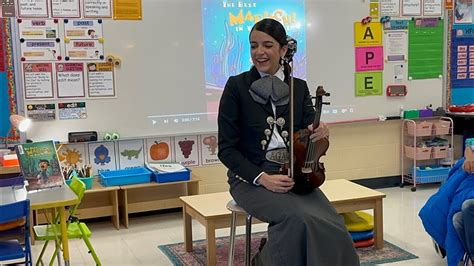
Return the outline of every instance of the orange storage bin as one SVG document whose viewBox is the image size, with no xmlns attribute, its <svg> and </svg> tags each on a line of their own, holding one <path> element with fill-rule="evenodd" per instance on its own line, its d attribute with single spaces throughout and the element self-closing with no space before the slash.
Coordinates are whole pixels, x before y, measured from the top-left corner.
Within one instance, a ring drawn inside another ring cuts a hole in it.
<svg viewBox="0 0 474 266">
<path fill-rule="evenodd" d="M 447 158 L 448 156 L 448 146 L 434 146 L 436 147 L 432 147 L 432 152 L 433 156 L 432 157 L 436 159 L 443 158 Z"/>
<path fill-rule="evenodd" d="M 430 136 L 432 133 L 432 128 L 433 124 L 432 122 L 422 121 L 423 122 L 407 123 L 407 130 L 409 135 L 424 136 Z"/>
<path fill-rule="evenodd" d="M 433 125 L 433 129 L 435 134 L 438 135 L 445 135 L 450 134 L 450 132 L 451 122 L 449 121 L 439 120 L 441 121 L 434 122 Z"/>
<path fill-rule="evenodd" d="M 426 160 L 431 158 L 432 148 L 433 147 L 427 147 L 421 148 L 419 147 L 405 146 L 405 154 L 408 158 L 415 159 L 415 151 L 416 153 L 416 160 Z"/>
</svg>

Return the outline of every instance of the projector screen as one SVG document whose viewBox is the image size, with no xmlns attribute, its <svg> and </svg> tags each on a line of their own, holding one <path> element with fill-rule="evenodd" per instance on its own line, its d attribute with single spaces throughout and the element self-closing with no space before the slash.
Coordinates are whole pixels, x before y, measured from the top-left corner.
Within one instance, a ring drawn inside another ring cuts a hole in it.
<svg viewBox="0 0 474 266">
<path fill-rule="evenodd" d="M 355 97 L 354 78 L 355 69 L 354 48 L 354 23 L 368 15 L 369 1 L 339 0 L 280 0 L 274 1 L 258 0 L 248 1 L 226 0 L 143 0 L 143 21 L 122 21 L 104 20 L 103 29 L 105 56 L 112 55 L 121 59 L 121 66 L 114 68 L 116 96 L 107 98 L 57 99 L 46 101 L 25 101 L 24 105 L 30 104 L 74 102 L 86 102 L 86 119 L 35 121 L 27 136 L 35 141 L 50 139 L 66 141 L 68 132 L 85 131 L 98 131 L 101 137 L 108 132 L 118 132 L 122 138 L 192 134 L 218 131 L 216 122 L 219 99 L 228 76 L 250 69 L 251 65 L 248 38 L 249 30 L 255 22 L 264 17 L 273 16 L 284 24 L 289 33 L 298 43 L 298 50 L 295 56 L 295 76 L 307 80 L 312 94 L 320 84 L 332 95 L 324 100 L 331 102 L 331 106 L 324 106 L 322 120 L 328 122 L 351 121 L 360 119 L 375 118 L 379 115 L 397 115 L 402 104 L 406 109 L 423 107 L 431 104 L 436 107 L 442 105 L 442 79 L 407 81 L 408 94 L 404 97 L 373 96 L 369 97 Z M 394 66 L 385 64 L 383 80 L 385 86 L 393 82 Z M 61 20 L 59 24 L 60 38 L 64 36 L 64 24 Z"/>
</svg>

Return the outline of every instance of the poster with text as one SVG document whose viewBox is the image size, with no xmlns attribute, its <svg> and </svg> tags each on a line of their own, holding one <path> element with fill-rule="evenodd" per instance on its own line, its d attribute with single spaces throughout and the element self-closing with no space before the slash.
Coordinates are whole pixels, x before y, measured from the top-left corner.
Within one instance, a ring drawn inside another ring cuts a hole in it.
<svg viewBox="0 0 474 266">
<path fill-rule="evenodd" d="M 380 22 L 373 22 L 366 24 L 359 22 L 354 22 L 354 46 L 358 47 L 369 46 L 382 46 L 382 26 Z"/>
<path fill-rule="evenodd" d="M 114 0 L 113 8 L 114 12 L 114 20 L 141 20 L 142 18 L 142 0 Z"/>
<path fill-rule="evenodd" d="M 51 7 L 52 17 L 55 18 L 79 18 L 81 17 L 80 10 L 80 1 L 78 0 L 50 0 L 51 2 Z"/>
<path fill-rule="evenodd" d="M 146 144 L 147 162 L 174 162 L 174 158 L 173 154 L 174 150 L 173 143 L 170 137 L 155 137 L 146 139 Z"/>
<path fill-rule="evenodd" d="M 43 39 L 48 39 L 55 40 L 58 36 L 58 25 L 57 21 L 49 19 L 23 19 L 18 22 L 19 30 L 20 40 Z"/>
<path fill-rule="evenodd" d="M 442 14 L 442 0 L 424 0 L 423 3 L 423 15 L 426 16 L 441 16 Z"/>
<path fill-rule="evenodd" d="M 48 121 L 55 120 L 56 118 L 56 109 L 55 104 L 51 103 L 49 104 L 28 104 L 26 105 L 26 109 L 27 117 L 34 121 Z"/>
<path fill-rule="evenodd" d="M 383 46 L 368 46 L 364 47 L 355 47 L 356 63 L 356 72 L 363 72 L 368 71 L 383 70 L 384 64 Z"/>
<path fill-rule="evenodd" d="M 86 18 L 111 18 L 112 16 L 112 6 L 111 1 L 113 0 L 84 0 L 83 6 L 84 16 Z"/>
<path fill-rule="evenodd" d="M 54 97 L 53 93 L 52 72 L 52 63 L 23 63 L 24 89 L 24 93 L 25 99 L 41 99 L 52 98 Z"/>
<path fill-rule="evenodd" d="M 355 77 L 356 81 L 355 80 L 356 88 L 355 95 L 356 97 L 371 96 L 381 96 L 383 92 L 383 85 L 382 72 L 362 72 L 360 73 L 355 73 Z"/>
<path fill-rule="evenodd" d="M 381 17 L 385 16 L 396 17 L 400 16 L 400 1 L 402 0 L 380 0 L 380 15 Z"/>
<path fill-rule="evenodd" d="M 198 136 L 192 136 L 178 136 L 174 137 L 174 142 L 176 161 L 186 167 L 191 166 L 199 166 L 199 147 Z"/>
<path fill-rule="evenodd" d="M 217 133 L 213 134 L 205 134 L 200 136 L 201 146 L 201 156 L 202 160 L 201 164 L 204 165 L 210 165 L 217 164 L 221 163 L 217 155 L 218 149 L 218 140 Z"/>
<path fill-rule="evenodd" d="M 87 117 L 86 102 L 69 102 L 67 103 L 58 103 L 58 112 L 59 120 L 84 119 L 88 118 Z"/>
<path fill-rule="evenodd" d="M 65 38 L 72 40 L 97 40 L 103 37 L 103 30 L 102 25 L 103 25 L 101 20 L 69 20 L 64 22 Z"/>
<path fill-rule="evenodd" d="M 66 52 L 65 57 L 66 60 L 100 60 L 104 59 L 104 51 L 103 44 L 98 40 L 70 40 L 65 43 Z"/>
<path fill-rule="evenodd" d="M 421 0 L 402 0 L 402 16 L 420 16 L 422 15 L 422 11 Z"/>
<path fill-rule="evenodd" d="M 48 0 L 17 0 L 18 2 L 19 17 L 24 18 L 36 17 L 41 18 L 48 18 L 49 16 L 47 1 Z"/>
<path fill-rule="evenodd" d="M 61 50 L 59 44 L 61 43 L 56 40 L 23 40 L 23 42 L 20 41 L 21 54 L 22 60 L 27 61 L 52 61 L 61 60 Z"/>
<path fill-rule="evenodd" d="M 88 63 L 87 65 L 88 79 L 89 97 L 93 98 L 104 97 L 116 97 L 114 82 L 114 68 L 112 63 L 105 62 L 107 63 Z"/>
<path fill-rule="evenodd" d="M 11 17 L 15 17 L 16 15 L 16 9 L 15 0 L 1 0 L 1 16 L 5 18 Z"/>
<path fill-rule="evenodd" d="M 118 141 L 119 169 L 127 169 L 131 168 L 144 167 L 145 160 L 144 143 L 142 139 L 137 140 L 122 140 Z"/>
<path fill-rule="evenodd" d="M 456 0 L 455 2 L 454 17 L 454 23 L 471 24 L 473 21 L 472 16 L 473 8 L 472 4 L 472 0 Z"/>
<path fill-rule="evenodd" d="M 472 88 L 474 83 L 474 25 L 469 25 L 455 25 L 452 30 L 451 61 L 451 85 L 453 89 L 458 88 Z"/>
<path fill-rule="evenodd" d="M 115 145 L 113 141 L 109 142 L 99 142 L 89 143 L 88 149 L 89 153 L 89 163 L 92 167 L 92 171 L 94 175 L 98 175 L 102 172 L 112 171 L 113 170 L 117 170 L 116 158 L 115 149 Z"/>
<path fill-rule="evenodd" d="M 405 62 L 408 58 L 407 59 L 408 51 L 408 31 L 384 31 L 384 52 L 386 61 L 391 62 Z"/>
<path fill-rule="evenodd" d="M 87 156 L 88 156 L 86 143 L 76 143 L 72 144 L 61 144 L 57 152 L 60 163 L 63 168 L 75 166 L 80 169 L 82 169 L 82 167 L 87 165 L 88 160 Z"/>
<path fill-rule="evenodd" d="M 85 97 L 85 91 L 84 68 L 84 63 L 57 63 L 56 66 L 57 93 L 57 98 L 66 98 Z"/>
<path fill-rule="evenodd" d="M 218 90 L 222 90 L 229 76 L 238 74 L 244 71 L 249 70 L 251 66 L 250 47 L 248 40 L 249 33 L 253 25 L 258 21 L 264 18 L 272 17 L 281 22 L 284 26 L 288 35 L 297 40 L 297 52 L 294 57 L 294 67 L 295 71 L 294 76 L 299 78 L 306 79 L 306 37 L 305 0 L 256 0 L 248 2 L 242 1 L 229 1 L 211 0 L 209 1 L 201 1 L 202 23 L 203 27 L 204 59 L 205 81 L 207 89 Z"/>
</svg>

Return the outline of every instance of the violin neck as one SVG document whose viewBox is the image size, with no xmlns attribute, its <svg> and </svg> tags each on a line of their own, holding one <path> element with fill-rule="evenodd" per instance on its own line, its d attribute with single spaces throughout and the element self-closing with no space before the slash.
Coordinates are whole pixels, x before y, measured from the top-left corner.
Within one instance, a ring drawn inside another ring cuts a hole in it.
<svg viewBox="0 0 474 266">
<path fill-rule="evenodd" d="M 318 97 L 316 97 L 315 104 L 315 114 L 312 126 L 313 126 L 313 129 L 315 129 L 318 127 L 319 127 L 321 115 L 322 109 L 322 97 L 320 96 Z"/>
</svg>

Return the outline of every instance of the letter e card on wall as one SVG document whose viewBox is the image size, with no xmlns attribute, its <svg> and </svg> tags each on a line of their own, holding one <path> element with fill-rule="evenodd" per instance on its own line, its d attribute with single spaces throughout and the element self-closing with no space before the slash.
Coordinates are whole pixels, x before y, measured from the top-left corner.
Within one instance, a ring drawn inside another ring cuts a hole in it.
<svg viewBox="0 0 474 266">
<path fill-rule="evenodd" d="M 362 72 L 360 73 L 356 73 L 355 76 L 356 91 L 355 93 L 356 97 L 382 95 L 383 90 L 382 85 L 383 87 L 382 72 Z"/>
</svg>

